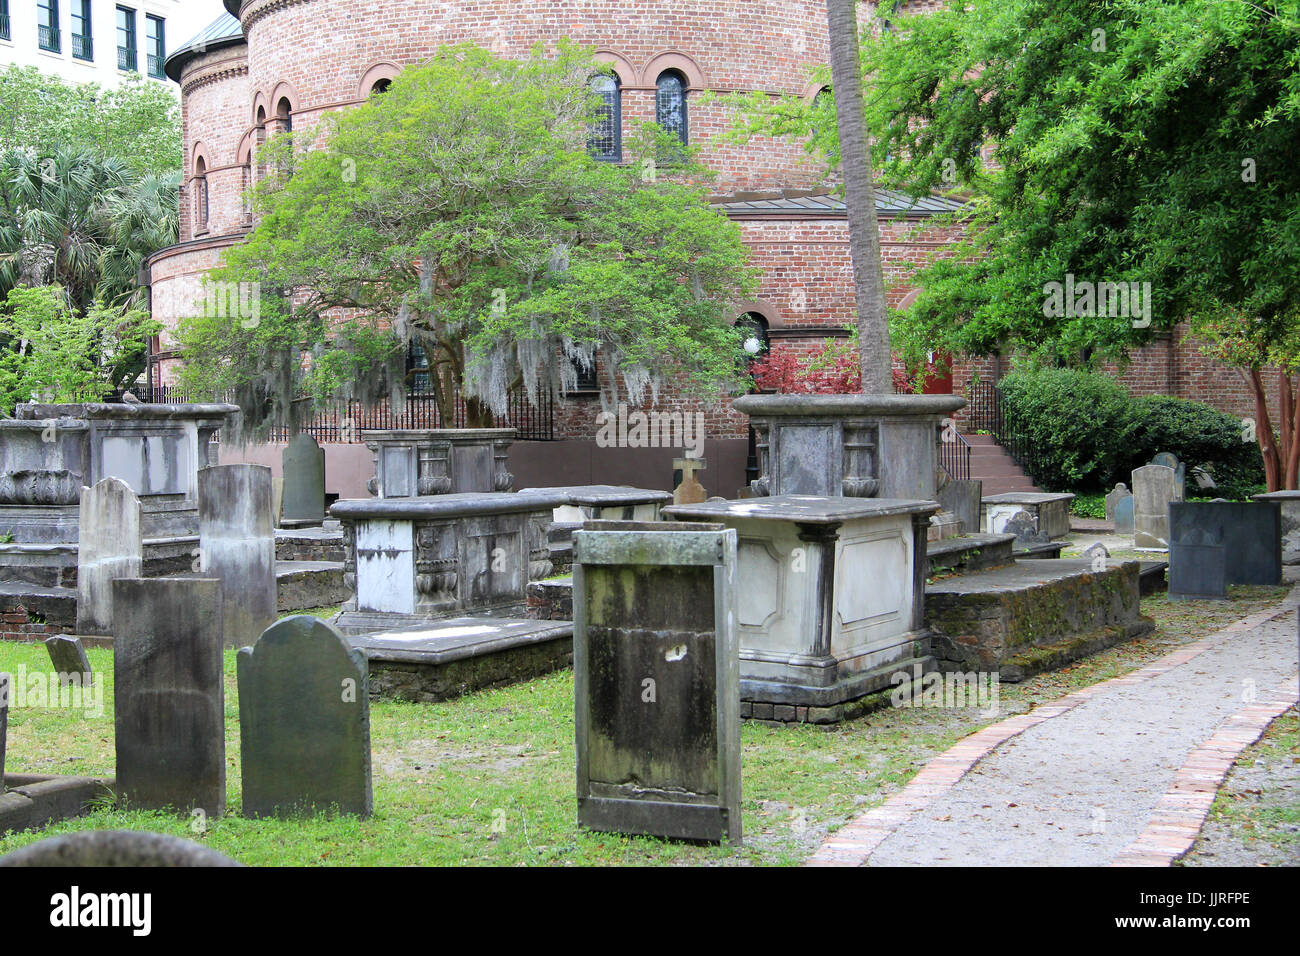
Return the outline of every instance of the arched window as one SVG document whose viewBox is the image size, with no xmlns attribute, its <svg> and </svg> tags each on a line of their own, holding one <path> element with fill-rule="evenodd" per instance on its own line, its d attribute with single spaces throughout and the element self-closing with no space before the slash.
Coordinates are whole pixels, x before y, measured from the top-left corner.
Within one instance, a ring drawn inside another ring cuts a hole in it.
<svg viewBox="0 0 1300 956">
<path fill-rule="evenodd" d="M 659 126 L 669 133 L 676 136 L 684 144 L 688 144 L 688 124 L 686 94 L 687 83 L 683 75 L 672 69 L 660 75 L 656 84 L 656 120 Z"/>
<path fill-rule="evenodd" d="M 621 161 L 621 88 L 617 77 L 602 73 L 591 80 L 591 88 L 601 99 L 601 104 L 589 134 L 588 147 L 593 157 L 600 160 L 615 162 Z"/>
<path fill-rule="evenodd" d="M 293 127 L 292 122 L 292 107 L 290 102 L 287 97 L 282 97 L 279 101 L 276 107 L 276 118 L 279 129 L 284 132 L 292 132 Z"/>
<path fill-rule="evenodd" d="M 388 78 L 382 78 L 374 83 L 370 91 L 369 96 L 381 95 L 387 92 L 391 86 L 392 81 Z"/>
<path fill-rule="evenodd" d="M 200 156 L 196 161 L 195 172 L 195 207 L 197 227 L 198 231 L 206 231 L 209 223 L 209 194 L 205 160 Z"/>
<path fill-rule="evenodd" d="M 822 117 L 828 115 L 830 119 L 829 126 L 833 128 L 835 123 L 836 111 L 832 89 L 827 86 L 821 88 L 815 95 L 813 101 L 813 117 L 811 129 L 813 139 L 817 137 L 820 128 L 818 124 Z"/>
</svg>

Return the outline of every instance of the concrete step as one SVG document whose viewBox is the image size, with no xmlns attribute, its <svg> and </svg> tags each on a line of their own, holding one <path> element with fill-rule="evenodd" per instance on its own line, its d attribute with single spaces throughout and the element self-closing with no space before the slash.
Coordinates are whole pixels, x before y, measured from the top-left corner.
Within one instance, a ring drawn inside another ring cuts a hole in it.
<svg viewBox="0 0 1300 956">
<path fill-rule="evenodd" d="M 962 437 L 971 445 L 977 447 L 985 447 L 987 446 L 998 447 L 993 435 L 967 434 L 962 434 Z"/>
<path fill-rule="evenodd" d="M 992 479 L 983 479 L 983 495 L 988 496 L 1012 492 L 1042 492 L 1043 490 L 1034 485 L 1029 477 L 1011 477 L 1002 476 Z"/>
</svg>

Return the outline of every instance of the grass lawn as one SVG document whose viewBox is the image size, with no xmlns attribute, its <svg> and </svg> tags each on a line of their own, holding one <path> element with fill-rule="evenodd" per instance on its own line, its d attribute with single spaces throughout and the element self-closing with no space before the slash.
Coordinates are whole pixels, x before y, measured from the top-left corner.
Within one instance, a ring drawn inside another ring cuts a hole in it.
<svg viewBox="0 0 1300 956">
<path fill-rule="evenodd" d="M 531 865 L 796 864 L 811 854 L 825 834 L 898 790 L 931 758 L 982 726 L 1091 683 L 1117 676 L 1230 622 L 1280 601 L 1288 588 L 1232 588 L 1229 602 L 1168 602 L 1162 594 L 1143 599 L 1143 611 L 1158 620 L 1155 634 L 1017 685 L 1002 684 L 999 716 L 989 716 L 976 709 L 886 709 L 829 730 L 803 725 L 744 724 L 742 774 L 744 845 L 740 848 L 699 846 L 583 831 L 576 826 L 572 671 L 435 705 L 382 702 L 372 703 L 374 816 L 367 821 L 327 816 L 297 821 L 245 820 L 236 815 L 240 804 L 238 704 L 233 650 L 225 657 L 228 815 L 197 831 L 188 817 L 106 808 L 38 832 L 0 836 L 0 854 L 52 834 L 87 829 L 132 828 L 192 837 L 249 865 Z M 14 708 L 10 714 L 8 771 L 113 776 L 112 657 L 108 650 L 89 649 L 89 657 L 105 687 L 103 716 L 49 708 Z M 41 645 L 0 643 L 0 671 L 49 672 L 49 657 Z"/>
</svg>

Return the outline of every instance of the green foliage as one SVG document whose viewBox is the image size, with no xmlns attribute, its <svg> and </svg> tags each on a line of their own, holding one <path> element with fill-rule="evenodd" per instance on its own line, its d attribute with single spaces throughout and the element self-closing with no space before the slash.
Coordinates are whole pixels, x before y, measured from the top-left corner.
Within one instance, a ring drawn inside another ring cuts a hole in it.
<svg viewBox="0 0 1300 956">
<path fill-rule="evenodd" d="M 1247 498 L 1263 481 L 1262 460 L 1257 443 L 1244 441 L 1241 421 L 1201 403 L 1167 396 L 1130 397 L 1109 375 L 1065 369 L 1020 369 L 1001 380 L 1007 430 L 1021 437 L 1034 458 L 1031 469 L 1036 482 L 1048 488 L 1085 495 L 1108 490 L 1116 482 L 1131 483 L 1131 470 L 1149 463 L 1157 452 L 1172 452 L 1186 465 L 1189 493 L 1197 489 L 1191 471 L 1200 466 L 1211 474 L 1219 487 L 1213 494 L 1231 498 Z M 1084 511 L 1081 499 L 1076 497 L 1074 514 L 1102 517 Z"/>
<path fill-rule="evenodd" d="M 1231 499 L 1245 499 L 1252 493 L 1260 491 L 1264 480 L 1263 463 L 1258 444 L 1251 438 L 1243 440 L 1242 421 L 1198 402 L 1167 396 L 1145 396 L 1132 400 L 1130 413 L 1134 423 L 1130 453 L 1124 463 L 1123 473 L 1148 463 L 1155 454 L 1164 451 L 1173 452 L 1186 466 L 1189 496 L 1198 488 L 1191 472 L 1198 467 L 1204 468 L 1214 479 L 1217 487 L 1210 494 Z"/>
<path fill-rule="evenodd" d="M 1103 487 L 1116 471 L 1134 426 L 1129 413 L 1129 398 L 1123 389 L 1109 376 L 1066 369 L 1044 369 L 1012 372 L 1000 381 L 1007 429 L 1021 437 L 1033 456 L 1032 476 L 1040 486 L 1056 490 L 1093 490 Z"/>
<path fill-rule="evenodd" d="M 92 151 L 120 158 L 135 174 L 164 176 L 180 172 L 182 165 L 181 115 L 177 97 L 162 84 L 132 76 L 116 89 L 106 89 L 96 84 L 71 83 L 28 66 L 9 65 L 0 71 L 0 152 L 15 149 L 44 154 L 55 144 L 68 151 Z"/>
<path fill-rule="evenodd" d="M 61 285 L 75 310 L 85 313 L 98 300 L 125 307 L 139 302 L 143 291 L 138 283 L 138 269 L 146 256 L 176 241 L 178 233 L 177 175 L 165 176 L 135 173 L 126 162 L 91 152 L 50 148 L 37 151 L 11 150 L 0 155 L 0 298 L 15 286 Z"/>
<path fill-rule="evenodd" d="M 1105 496 L 1101 494 L 1076 493 L 1071 502 L 1070 514 L 1084 518 L 1105 519 Z"/>
<path fill-rule="evenodd" d="M 575 385 L 575 363 L 589 368 L 597 352 L 605 397 L 636 402 L 667 379 L 715 390 L 736 380 L 741 336 L 733 327 L 737 302 L 753 292 L 754 278 L 736 225 L 708 207 L 706 188 L 691 154 L 651 129 L 626 139 L 624 165 L 597 162 L 586 151 L 586 131 L 598 105 L 588 81 L 600 69 L 586 52 L 563 45 L 555 55 L 511 62 L 470 46 L 441 48 L 428 64 L 404 71 L 386 92 L 353 109 L 327 117 L 312 150 L 297 149 L 287 134 L 268 143 L 259 160 L 281 171 L 256 190 L 257 227 L 210 278 L 261 291 L 260 317 L 255 324 L 209 313 L 182 321 L 179 335 L 189 385 L 198 392 L 233 389 L 245 407 L 246 430 L 281 420 L 290 396 L 399 398 L 408 345 L 417 344 L 429 357 L 433 387 L 444 407 L 461 385 L 480 424 L 504 413 L 509 390 L 521 385 L 530 396 Z M 655 158 L 672 154 L 672 167 L 656 171 Z"/>
<path fill-rule="evenodd" d="M 5 414 L 12 414 L 15 404 L 36 398 L 54 402 L 96 400 L 129 383 L 140 373 L 149 337 L 159 332 L 160 325 L 141 310 L 126 311 L 96 303 L 84 314 L 70 308 L 63 290 L 55 286 L 12 288 L 0 312 L 0 338 L 5 347 L 0 350 L 0 404 Z"/>
</svg>

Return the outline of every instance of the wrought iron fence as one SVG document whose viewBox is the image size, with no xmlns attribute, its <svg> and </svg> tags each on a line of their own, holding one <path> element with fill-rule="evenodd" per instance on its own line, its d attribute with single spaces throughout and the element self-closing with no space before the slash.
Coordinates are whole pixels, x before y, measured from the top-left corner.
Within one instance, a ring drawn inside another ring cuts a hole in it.
<svg viewBox="0 0 1300 956">
<path fill-rule="evenodd" d="M 969 480 L 970 474 L 971 446 L 967 440 L 953 429 L 945 429 L 940 441 L 940 464 L 953 480 Z"/>
<path fill-rule="evenodd" d="M 973 430 L 988 432 L 1000 446 L 1004 447 L 1014 460 L 1035 483 L 1043 470 L 1043 462 L 1031 437 L 1009 412 L 1009 408 L 1001 389 L 991 382 L 977 382 L 973 380 L 967 385 L 969 427 Z"/>
<path fill-rule="evenodd" d="M 453 414 L 446 421 L 432 394 L 413 394 L 408 396 L 404 408 L 398 411 L 386 402 L 368 409 L 356 401 L 337 403 L 336 407 L 319 410 L 302 429 L 323 443 L 360 443 L 362 430 L 396 429 L 467 428 L 467 409 L 463 398 L 457 397 Z M 510 395 L 506 420 L 498 423 L 499 427 L 513 427 L 520 441 L 555 441 L 554 416 L 554 399 L 549 395 L 541 395 L 535 407 L 521 389 Z M 178 403 L 212 399 L 196 399 L 172 385 L 135 389 L 132 394 L 143 402 Z M 287 441 L 290 436 L 288 427 L 278 427 L 271 430 L 270 441 Z M 105 401 L 120 401 L 123 393 L 118 393 Z"/>
<path fill-rule="evenodd" d="M 135 49 L 118 46 L 118 66 L 119 70 L 132 72 L 137 70 L 137 53 Z"/>
<path fill-rule="evenodd" d="M 76 58 L 88 61 L 93 61 L 93 38 L 92 36 L 73 33 L 71 37 L 72 55 Z"/>
<path fill-rule="evenodd" d="M 38 27 L 38 39 L 40 49 L 53 52 L 61 52 L 61 33 L 57 28 L 41 24 Z"/>
<path fill-rule="evenodd" d="M 0 39 L 7 40 L 12 40 L 11 34 L 10 17 L 7 13 L 5 14 L 0 14 Z"/>
</svg>

